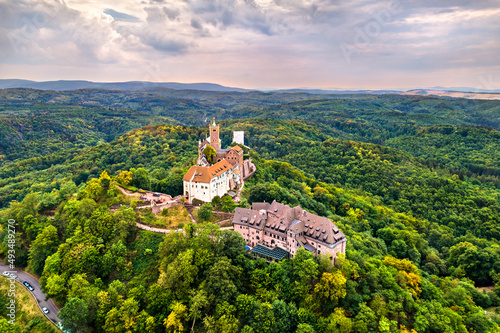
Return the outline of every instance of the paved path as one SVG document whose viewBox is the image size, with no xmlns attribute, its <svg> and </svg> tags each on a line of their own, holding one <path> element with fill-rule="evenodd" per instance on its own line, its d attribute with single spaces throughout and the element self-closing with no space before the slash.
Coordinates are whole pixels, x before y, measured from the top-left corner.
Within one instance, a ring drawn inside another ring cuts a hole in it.
<svg viewBox="0 0 500 333">
<path fill-rule="evenodd" d="M 19 269 L 16 269 L 17 272 L 13 272 L 17 277 L 16 281 L 20 283 L 18 286 L 20 288 L 25 288 L 22 282 L 26 281 L 32 285 L 35 290 L 31 292 L 35 297 L 37 301 L 40 308 L 44 307 L 48 308 L 50 312 L 47 315 L 48 318 L 55 322 L 59 322 L 62 320 L 57 317 L 58 309 L 55 305 L 52 300 L 44 301 L 47 295 L 41 291 L 41 289 L 38 280 L 34 277 L 30 275 Z M 0 274 L 6 271 L 12 271 L 9 267 L 5 265 L 0 263 Z M 6 278 L 2 274 L 1 277 Z"/>
<path fill-rule="evenodd" d="M 142 230 L 145 230 L 157 233 L 168 233 L 172 230 L 167 229 L 157 228 L 152 227 L 139 223 L 136 222 L 136 227 Z"/>
<path fill-rule="evenodd" d="M 241 187 L 239 188 L 235 197 L 234 200 L 235 203 L 240 202 L 241 198 L 241 193 L 244 187 L 244 180 L 242 180 L 241 183 Z"/>
<path fill-rule="evenodd" d="M 218 225 L 220 225 L 233 220 L 233 218 L 228 219 L 222 220 L 216 223 Z M 227 228 L 226 226 L 225 228 Z"/>
<path fill-rule="evenodd" d="M 192 222 L 192 223 L 197 224 L 197 222 L 194 218 L 190 211 L 185 207 L 187 212 L 188 212 L 188 214 Z"/>
<path fill-rule="evenodd" d="M 135 192 L 129 193 L 129 191 L 119 186 L 117 186 L 120 191 L 125 195 L 130 196 L 140 196 L 140 194 Z"/>
<path fill-rule="evenodd" d="M 234 230 L 234 226 L 230 226 L 232 227 L 221 227 L 220 230 Z"/>
</svg>

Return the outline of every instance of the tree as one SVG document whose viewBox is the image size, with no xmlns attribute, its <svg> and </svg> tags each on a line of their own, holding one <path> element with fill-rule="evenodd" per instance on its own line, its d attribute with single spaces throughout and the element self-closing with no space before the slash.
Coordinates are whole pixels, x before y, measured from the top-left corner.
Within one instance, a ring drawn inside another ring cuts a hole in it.
<svg viewBox="0 0 500 333">
<path fill-rule="evenodd" d="M 137 323 L 139 316 L 139 303 L 132 297 L 128 297 L 123 303 L 120 309 L 120 313 L 122 317 L 123 324 L 126 333 L 131 333 L 137 325 Z"/>
<path fill-rule="evenodd" d="M 164 321 L 164 325 L 166 328 L 167 332 L 176 333 L 184 333 L 184 325 L 183 323 L 186 317 L 187 311 L 187 307 L 181 303 L 176 301 L 172 306 L 172 311 L 169 315 Z"/>
<path fill-rule="evenodd" d="M 272 306 L 270 303 L 265 302 L 260 304 L 257 308 L 255 312 L 254 322 L 252 326 L 256 333 L 265 333 L 270 332 L 275 324 L 276 320 L 274 314 Z"/>
<path fill-rule="evenodd" d="M 329 323 L 328 327 L 328 331 L 334 333 L 348 333 L 352 331 L 352 326 L 353 326 L 351 318 L 345 317 L 345 311 L 343 308 L 337 307 L 333 313 L 328 317 Z"/>
<path fill-rule="evenodd" d="M 417 332 L 438 332 L 453 333 L 451 332 L 466 333 L 468 331 L 463 323 L 462 317 L 457 313 L 451 309 L 444 306 L 436 300 L 429 301 L 421 301 L 417 308 L 417 312 L 414 316 L 414 327 Z"/>
<path fill-rule="evenodd" d="M 287 304 L 282 300 L 275 300 L 272 304 L 274 315 L 276 319 L 276 322 L 274 326 L 277 332 L 291 332 L 294 325 L 294 320 L 292 317 L 294 313 L 292 309 L 296 310 Z"/>
<path fill-rule="evenodd" d="M 230 259 L 226 257 L 222 257 L 210 267 L 206 273 L 206 278 L 203 284 L 205 290 L 209 295 L 213 295 L 213 299 L 216 304 L 219 304 L 225 301 L 230 302 L 236 297 L 237 292 L 237 288 L 235 284 L 239 279 L 242 269 L 232 264 Z"/>
<path fill-rule="evenodd" d="M 238 332 L 239 320 L 235 316 L 236 309 L 235 306 L 228 304 L 230 303 L 224 301 L 224 302 L 217 304 L 215 311 L 215 317 L 209 316 L 205 317 L 204 322 L 206 328 L 208 332 L 219 333 L 234 333 Z"/>
<path fill-rule="evenodd" d="M 151 183 L 148 171 L 146 169 L 142 168 L 134 169 L 135 168 L 131 169 L 132 175 L 132 184 L 137 187 L 143 189 L 150 189 L 151 185 Z"/>
<path fill-rule="evenodd" d="M 111 183 L 111 178 L 108 174 L 107 171 L 103 171 L 100 176 L 99 179 L 99 183 L 102 188 L 108 190 Z"/>
<path fill-rule="evenodd" d="M 178 255 L 176 259 L 169 264 L 166 269 L 160 268 L 160 276 L 158 282 L 161 286 L 172 289 L 179 299 L 184 299 L 184 297 L 188 295 L 191 285 L 195 280 L 199 269 L 194 262 L 195 251 L 192 249 L 188 249 Z"/>
<path fill-rule="evenodd" d="M 0 295 L 0 317 L 6 317 L 7 311 L 8 311 L 7 306 L 9 305 L 10 301 L 6 294 L 2 293 Z"/>
<path fill-rule="evenodd" d="M 106 315 L 105 319 L 104 330 L 107 333 L 123 333 L 124 331 L 120 313 L 116 308 L 112 308 Z"/>
<path fill-rule="evenodd" d="M 245 294 L 239 294 L 236 300 L 236 306 L 238 317 L 243 325 L 250 323 L 253 316 L 256 304 L 255 297 L 251 295 Z"/>
<path fill-rule="evenodd" d="M 31 215 L 29 215 L 24 218 L 24 223 L 23 221 L 22 227 L 26 232 L 29 241 L 33 242 L 36 238 L 42 231 L 44 227 L 45 226 L 41 223 L 40 223 L 38 219 Z"/>
<path fill-rule="evenodd" d="M 403 278 L 405 282 L 406 288 L 411 292 L 414 297 L 419 298 L 421 291 L 421 286 L 422 280 L 418 274 L 417 267 L 411 263 L 411 261 L 404 259 L 397 259 L 390 256 L 384 257 L 383 263 L 384 265 L 393 267 L 397 269 L 399 273 Z"/>
<path fill-rule="evenodd" d="M 469 316 L 465 322 L 465 324 L 470 330 L 478 333 L 482 333 L 491 332 L 491 330 L 494 326 L 494 325 L 486 316 L 482 310 L 481 312 L 475 313 Z"/>
<path fill-rule="evenodd" d="M 37 209 L 41 212 L 48 210 L 53 209 L 59 204 L 57 191 L 53 188 L 52 192 L 42 194 Z"/>
<path fill-rule="evenodd" d="M 57 250 L 58 242 L 58 238 L 57 229 L 51 225 L 47 225 L 43 230 L 36 238 L 32 245 L 29 257 L 29 263 L 37 275 L 42 275 L 43 270 L 47 257 L 52 254 Z"/>
<path fill-rule="evenodd" d="M 217 153 L 215 149 L 209 145 L 207 145 L 203 151 L 203 153 L 206 157 L 208 161 L 209 162 L 213 164 L 215 158 Z"/>
<path fill-rule="evenodd" d="M 48 298 L 54 298 L 59 301 L 64 300 L 65 296 L 66 288 L 65 284 L 66 284 L 65 278 L 61 276 L 56 274 L 51 274 L 47 279 L 46 285 L 45 288 L 43 288 L 46 293 Z"/>
<path fill-rule="evenodd" d="M 83 193 L 84 197 L 92 199 L 96 202 L 103 193 L 104 193 L 103 189 L 100 184 L 99 179 L 95 178 L 94 178 L 87 182 L 87 183 Z"/>
<path fill-rule="evenodd" d="M 315 333 L 315 332 L 314 328 L 310 325 L 305 323 L 300 323 L 297 328 L 296 333 Z"/>
<path fill-rule="evenodd" d="M 268 190 L 269 184 L 262 184 L 260 183 L 258 184 L 247 189 L 247 190 L 249 194 L 249 201 L 252 202 L 264 202 L 262 201 L 272 202 L 274 198 L 270 195 Z"/>
<path fill-rule="evenodd" d="M 339 270 L 332 273 L 324 272 L 320 280 L 316 285 L 314 291 L 319 294 L 320 297 L 328 301 L 338 302 L 338 300 L 346 296 L 346 282 L 347 280 Z"/>
<path fill-rule="evenodd" d="M 220 197 L 219 196 L 215 196 L 212 200 L 211 204 L 212 204 L 214 208 L 219 207 L 220 207 L 220 206 L 222 202 Z"/>
<path fill-rule="evenodd" d="M 211 204 L 207 203 L 206 203 L 202 205 L 198 211 L 197 216 L 203 221 L 207 221 L 211 219 L 212 213 L 213 208 Z"/>
<path fill-rule="evenodd" d="M 127 186 L 132 182 L 132 172 L 128 171 L 121 171 L 117 177 L 117 179 L 118 183 L 122 185 Z"/>
<path fill-rule="evenodd" d="M 157 284 L 152 284 L 149 288 L 146 294 L 147 307 L 146 309 L 148 313 L 154 316 L 157 316 L 163 313 L 164 310 L 170 308 L 171 304 L 173 300 L 174 296 L 171 290 L 164 288 Z"/>
<path fill-rule="evenodd" d="M 294 285 L 294 292 L 296 300 L 302 300 L 307 297 L 310 293 L 311 281 L 317 278 L 319 265 L 313 258 L 313 254 L 310 252 L 300 248 L 297 252 L 295 256 L 292 260 L 294 271 L 295 278 Z"/>
<path fill-rule="evenodd" d="M 221 210 L 225 212 L 230 212 L 234 211 L 235 206 L 234 202 L 230 196 L 229 195 L 225 195 L 222 199 L 222 205 Z"/>
<path fill-rule="evenodd" d="M 207 306 L 208 302 L 207 295 L 206 297 L 206 292 L 202 290 L 200 290 L 196 292 L 192 292 L 192 297 L 190 303 L 190 316 L 193 320 L 193 323 L 191 328 L 191 332 L 193 332 L 195 325 L 196 320 L 200 313 L 203 308 Z"/>
<path fill-rule="evenodd" d="M 181 173 L 172 173 L 174 174 L 170 174 L 165 178 L 164 191 L 163 193 L 167 193 L 173 196 L 181 195 L 183 192 L 183 174 Z"/>
<path fill-rule="evenodd" d="M 63 308 L 59 311 L 58 316 L 62 319 L 62 323 L 65 329 L 75 333 L 82 332 L 86 332 L 86 327 L 88 315 L 88 308 L 84 300 L 77 297 L 73 297 L 68 300 Z"/>
<path fill-rule="evenodd" d="M 365 303 L 360 304 L 360 311 L 356 316 L 354 320 L 353 327 L 354 332 L 377 332 L 378 324 L 377 318 L 375 313 Z"/>
</svg>

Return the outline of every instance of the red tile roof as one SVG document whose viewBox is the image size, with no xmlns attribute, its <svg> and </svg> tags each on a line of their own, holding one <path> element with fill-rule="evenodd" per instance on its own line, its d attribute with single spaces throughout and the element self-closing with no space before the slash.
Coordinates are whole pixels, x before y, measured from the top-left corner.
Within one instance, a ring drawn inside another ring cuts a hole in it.
<svg viewBox="0 0 500 333">
<path fill-rule="evenodd" d="M 226 160 L 222 160 L 217 163 L 209 167 L 197 166 L 192 166 L 184 176 L 183 181 L 191 181 L 205 183 L 209 183 L 211 179 L 216 177 L 233 168 L 230 163 Z"/>
</svg>

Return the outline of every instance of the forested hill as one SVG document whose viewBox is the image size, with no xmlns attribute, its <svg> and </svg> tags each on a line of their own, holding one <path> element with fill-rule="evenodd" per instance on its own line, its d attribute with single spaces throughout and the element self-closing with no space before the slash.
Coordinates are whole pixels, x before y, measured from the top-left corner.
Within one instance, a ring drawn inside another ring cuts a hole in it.
<svg viewBox="0 0 500 333">
<path fill-rule="evenodd" d="M 292 333 L 363 332 L 493 332 L 500 319 L 493 312 L 500 304 L 500 102 L 408 96 L 278 94 L 222 92 L 166 91 L 133 92 L 94 90 L 55 92 L 26 89 L 0 90 L 0 222 L 4 241 L 7 219 L 12 218 L 19 222 L 16 263 L 41 277 L 42 288 L 63 306 L 61 316 L 72 332 L 141 332 L 188 331 L 192 324 L 195 332 L 288 332 Z M 240 237 L 210 225 L 186 226 L 183 233 L 161 236 L 137 230 L 134 223 L 143 217 L 132 209 L 134 203 L 115 188 L 119 184 L 177 195 L 182 193 L 182 176 L 196 160 L 198 140 L 207 137 L 206 120 L 215 116 L 221 127 L 222 146 L 231 144 L 233 130 L 243 130 L 258 172 L 245 183 L 242 206 L 255 201 L 280 201 L 332 219 L 348 237 L 347 257 L 335 268 L 303 252 L 294 259 L 268 265 L 248 257 Z M 8 242 L 0 243 L 0 255 L 5 256 Z M 124 205 L 115 214 L 109 212 L 111 206 Z"/>
<path fill-rule="evenodd" d="M 115 91 L 96 89 L 58 92 L 27 89 L 2 89 L 0 93 L 0 160 L 7 161 L 40 156 L 61 149 L 88 146 L 109 142 L 132 129 L 149 124 L 165 123 L 200 126 L 213 117 L 217 119 L 262 118 L 283 119 L 297 119 L 318 123 L 330 128 L 333 137 L 363 142 L 385 144 L 386 140 L 401 136 L 414 135 L 423 128 L 436 125 L 481 126 L 500 130 L 500 101 L 472 100 L 431 97 L 391 95 L 317 95 L 305 93 L 215 92 L 189 90 L 154 90 L 146 92 Z"/>
<path fill-rule="evenodd" d="M 141 332 L 188 331 L 193 326 L 195 332 L 412 332 L 493 332 L 500 320 L 493 308 L 500 306 L 500 273 L 499 190 L 490 182 L 484 182 L 479 178 L 451 174 L 444 163 L 434 168 L 408 153 L 373 144 L 335 139 L 331 128 L 301 121 L 258 119 L 222 121 L 223 145 L 230 141 L 230 130 L 244 128 L 258 172 L 245 183 L 243 206 L 255 201 L 276 200 L 331 218 L 348 237 L 347 256 L 335 267 L 302 251 L 294 259 L 270 264 L 249 257 L 240 236 L 212 225 L 187 225 L 183 232 L 162 236 L 135 229 L 135 222 L 141 217 L 130 207 L 134 203 L 115 188 L 118 183 L 177 195 L 182 192 L 182 174 L 195 161 L 197 140 L 206 135 L 206 128 L 165 125 L 156 125 L 134 130 L 106 144 L 81 149 L 63 150 L 45 156 L 10 163 L 0 168 L 1 198 L 9 206 L 0 212 L 0 221 L 4 228 L 9 217 L 19 221 L 16 255 L 20 265 L 39 275 L 44 291 L 62 305 L 60 316 L 73 332 Z M 496 285 L 489 293 L 482 293 L 476 287 Z M 125 205 L 112 215 L 108 207 L 120 204 Z M 0 249 L 6 253 L 5 241 Z"/>
<path fill-rule="evenodd" d="M 434 127 L 423 128 L 413 135 L 401 136 L 386 141 L 386 145 L 408 152 L 415 156 L 420 157 L 429 164 L 440 165 L 444 165 L 457 171 L 457 173 L 462 173 L 465 169 L 468 174 L 472 174 L 483 175 L 482 179 L 487 180 L 494 180 L 498 185 L 498 179 L 500 175 L 500 132 L 491 129 L 474 127 L 440 126 L 432 126 Z"/>
</svg>

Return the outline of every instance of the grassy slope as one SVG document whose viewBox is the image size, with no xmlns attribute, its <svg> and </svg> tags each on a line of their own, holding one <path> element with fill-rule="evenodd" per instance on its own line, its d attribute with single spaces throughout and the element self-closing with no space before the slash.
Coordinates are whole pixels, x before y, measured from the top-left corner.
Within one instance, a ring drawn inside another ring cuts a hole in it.
<svg viewBox="0 0 500 333">
<path fill-rule="evenodd" d="M 156 216 L 152 214 L 150 209 L 140 209 L 141 222 L 154 226 L 165 227 L 172 230 L 177 229 L 187 224 L 191 222 L 189 215 L 186 209 L 183 205 L 179 205 L 163 210 L 158 214 Z"/>
<path fill-rule="evenodd" d="M 22 286 L 18 283 L 16 283 L 16 321 L 15 319 L 16 326 L 22 327 L 26 333 L 55 333 L 60 331 L 44 316 L 34 298 L 24 286 Z M 7 294 L 9 287 L 9 283 L 8 279 L 2 276 L 0 279 L 0 292 Z"/>
</svg>

